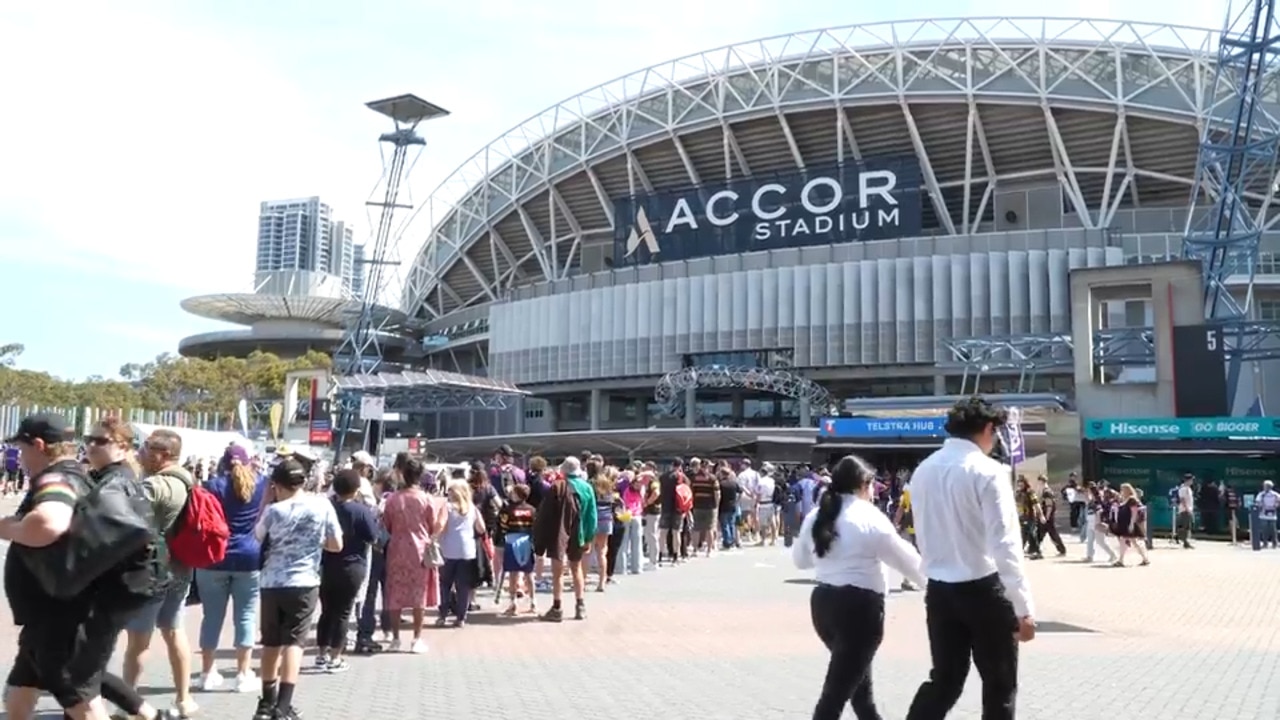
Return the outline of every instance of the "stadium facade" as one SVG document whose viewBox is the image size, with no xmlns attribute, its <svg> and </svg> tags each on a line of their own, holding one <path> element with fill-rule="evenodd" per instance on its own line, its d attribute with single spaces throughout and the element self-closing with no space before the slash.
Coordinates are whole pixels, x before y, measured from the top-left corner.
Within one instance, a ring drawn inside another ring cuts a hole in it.
<svg viewBox="0 0 1280 720">
<path fill-rule="evenodd" d="M 1214 103 L 1214 31 L 1112 21 L 963 19 L 878 24 L 799 33 L 722 48 L 639 71 L 551 108 L 484 148 L 432 197 L 433 230 L 414 262 L 401 309 L 429 327 L 431 366 L 511 380 L 541 399 L 526 402 L 513 427 L 524 432 L 711 424 L 807 425 L 821 411 L 808 384 L 818 384 L 834 398 L 950 394 L 961 390 L 963 374 L 948 343 L 953 339 L 1070 333 L 1068 274 L 1071 268 L 1161 261 L 1179 256 L 1203 123 Z M 1265 235 L 1253 308 L 1264 320 L 1280 314 L 1279 235 Z M 1020 384 L 1016 372 L 992 371 L 980 380 L 983 391 L 1072 391 L 1069 366 Z M 1149 300 L 1111 303 L 1103 325 L 1117 329 L 1150 324 Z M 428 420 L 428 435 L 454 435 L 476 424 Z M 1256 374 L 1244 379 L 1240 393 L 1280 395 Z M 1274 78 L 1267 84 L 1270 112 L 1280 103 Z"/>
<path fill-rule="evenodd" d="M 1072 268 L 1162 261 L 1180 255 L 1201 130 L 1219 99 L 1213 96 L 1215 31 L 1140 23 L 992 18 L 886 23 L 791 34 L 713 50 L 639 71 L 552 107 L 487 146 L 451 176 L 430 199 L 433 228 L 412 266 L 401 310 L 427 327 L 426 362 L 435 368 L 511 380 L 534 394 L 511 418 L 438 413 L 422 422 L 428 437 L 598 429 L 720 425 L 805 425 L 843 398 L 950 394 L 968 380 L 951 346 L 958 339 L 1070 333 L 1069 273 Z M 1280 314 L 1278 235 L 1264 235 L 1253 308 L 1263 319 Z M 1040 372 L 1029 385 L 1014 371 L 991 370 L 980 380 L 983 391 L 1071 391 L 1070 367 Z M 1150 324 L 1149 301 L 1112 302 L 1101 322 L 1112 329 Z M 1257 373 L 1243 379 L 1241 394 L 1280 395 Z M 1277 82 L 1266 79 L 1266 111 L 1277 112 Z M 1253 200 L 1261 203 L 1273 189 L 1257 187 Z"/>
</svg>

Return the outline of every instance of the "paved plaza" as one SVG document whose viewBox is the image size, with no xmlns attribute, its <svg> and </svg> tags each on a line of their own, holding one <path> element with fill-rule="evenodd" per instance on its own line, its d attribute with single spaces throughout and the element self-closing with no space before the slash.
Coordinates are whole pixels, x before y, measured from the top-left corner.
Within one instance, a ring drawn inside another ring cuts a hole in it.
<svg viewBox="0 0 1280 720">
<path fill-rule="evenodd" d="M 305 676 L 299 687 L 299 703 L 310 718 L 340 720 L 361 717 L 435 718 L 469 716 L 518 720 L 623 716 L 642 718 L 747 718 L 763 720 L 807 717 L 825 669 L 825 657 L 808 624 L 808 576 L 793 569 L 781 548 L 753 548 L 639 576 L 625 576 L 605 594 L 588 596 L 589 620 L 558 625 L 495 618 L 491 598 L 469 628 L 430 630 L 428 656 L 389 655 L 353 659 L 354 670 L 341 676 Z M 1280 552 L 1257 553 L 1209 543 L 1189 552 L 1159 545 L 1148 568 L 1113 569 L 1083 566 L 1071 558 L 1028 563 L 1043 631 L 1024 651 L 1018 717 L 1028 720 L 1092 718 L 1180 720 L 1273 720 L 1280 715 Z M 876 695 L 885 718 L 903 718 L 913 692 L 929 668 L 921 593 L 895 593 L 890 600 L 887 636 L 875 666 Z M 204 718 L 249 718 L 256 697 L 222 692 L 198 695 Z M 160 642 L 146 670 L 146 693 L 162 707 L 170 701 L 172 687 Z M 978 680 L 973 675 L 953 718 L 978 718 Z M 190 610 L 188 628 L 193 638 L 200 610 Z M 6 626 L 0 636 L 12 648 L 14 631 Z M 1078 559 L 1080 545 L 1068 549 Z"/>
</svg>

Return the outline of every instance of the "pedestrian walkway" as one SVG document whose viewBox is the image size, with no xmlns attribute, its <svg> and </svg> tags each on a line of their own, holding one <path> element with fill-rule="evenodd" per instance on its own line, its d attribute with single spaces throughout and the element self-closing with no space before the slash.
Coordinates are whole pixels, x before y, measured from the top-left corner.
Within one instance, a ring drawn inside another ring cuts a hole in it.
<svg viewBox="0 0 1280 720">
<path fill-rule="evenodd" d="M 466 629 L 428 630 L 428 656 L 389 655 L 352 659 L 353 670 L 341 676 L 305 676 L 297 700 L 309 717 L 321 720 L 361 717 L 437 718 L 470 716 L 527 720 L 605 717 L 618 705 L 637 717 L 786 719 L 808 716 L 825 668 L 825 657 L 808 624 L 809 578 L 794 569 L 781 548 L 745 550 L 639 576 L 625 576 L 605 594 L 588 594 L 588 621 L 550 625 L 526 619 L 498 620 L 490 598 Z M 1024 649 L 1018 717 L 1022 720 L 1072 720 L 1083 717 L 1137 717 L 1164 720 L 1273 720 L 1280 715 L 1280 634 L 1274 624 L 1280 610 L 1280 552 L 1257 553 L 1205 543 L 1191 552 L 1158 546 L 1151 567 L 1119 569 L 1085 566 L 1069 558 L 1028 563 L 1041 618 L 1041 635 Z M 915 688 L 929 670 L 922 593 L 895 593 L 889 603 L 887 636 L 876 667 L 876 696 L 886 717 L 903 717 Z M 218 693 L 199 695 L 205 718 L 249 718 L 254 696 Z M 162 650 L 149 659 L 145 691 L 157 702 L 168 702 L 171 682 Z M 953 718 L 978 718 L 978 681 L 973 675 Z M 0 631 L 0 646 L 13 648 L 12 628 Z M 200 612 L 192 608 L 187 625 L 193 639 Z M 1080 546 L 1069 542 L 1069 550 L 1078 557 Z"/>
</svg>

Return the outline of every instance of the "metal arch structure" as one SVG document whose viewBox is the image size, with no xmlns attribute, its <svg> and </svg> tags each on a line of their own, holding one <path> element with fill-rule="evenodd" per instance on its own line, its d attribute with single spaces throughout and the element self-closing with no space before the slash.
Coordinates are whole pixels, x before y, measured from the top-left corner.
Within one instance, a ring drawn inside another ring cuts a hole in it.
<svg viewBox="0 0 1280 720">
<path fill-rule="evenodd" d="M 1228 402 L 1233 404 L 1247 347 L 1272 334 L 1280 337 L 1280 326 L 1260 328 L 1249 320 L 1260 240 L 1274 196 L 1280 189 L 1280 177 L 1277 173 L 1277 154 L 1280 150 L 1280 122 L 1266 105 L 1266 84 L 1273 81 L 1280 51 L 1280 20 L 1276 16 L 1276 0 L 1247 0 L 1231 3 L 1219 42 L 1214 95 L 1225 98 L 1204 128 L 1184 239 L 1184 256 L 1200 262 L 1204 270 L 1206 319 L 1223 323 L 1228 346 L 1227 371 Z M 1247 278 L 1242 302 L 1228 286 L 1229 278 Z M 1272 189 L 1261 202 L 1252 202 L 1247 193 L 1259 187 Z"/>
<path fill-rule="evenodd" d="M 1072 366 L 1073 341 L 1070 334 L 1032 334 L 1011 337 L 947 338 L 939 340 L 940 348 L 950 356 L 948 360 L 938 363 L 939 367 L 962 369 L 960 395 L 978 392 L 982 374 L 991 371 L 1019 371 L 1017 393 L 1029 393 L 1034 391 L 1034 381 L 1040 371 Z"/>
<path fill-rule="evenodd" d="M 384 411 L 391 413 L 410 413 L 437 410 L 475 409 L 500 410 L 508 408 L 515 399 L 529 394 L 513 384 L 493 379 L 435 370 L 390 372 L 333 377 L 336 398 L 342 412 L 354 414 L 359 412 L 360 398 L 366 395 L 376 395 L 385 398 Z"/>
<path fill-rule="evenodd" d="M 1174 127 L 1193 143 L 1213 97 L 1214 33 L 1208 30 L 1112 21 L 986 18 L 885 23 L 796 33 L 708 51 L 642 70 L 572 98 L 528 120 L 476 154 L 441 185 L 423 208 L 430 231 L 411 268 L 401 300 L 406 313 L 428 321 L 503 298 L 512 286 L 560 280 L 576 270 L 584 241 L 614 235 L 613 199 L 673 186 L 686 187 L 761 172 L 792 171 L 814 164 L 856 160 L 866 155 L 914 153 L 922 164 L 927 216 L 940 234 L 968 234 L 990 213 L 995 183 L 1043 180 L 1060 184 L 1066 203 L 1086 228 L 1107 228 L 1120 204 L 1183 202 L 1194 180 L 1195 155 L 1180 157 L 1151 135 Z"/>
<path fill-rule="evenodd" d="M 835 399 L 828 390 L 817 383 L 797 373 L 781 369 L 747 366 L 716 365 L 705 367 L 687 367 L 665 374 L 655 386 L 655 400 L 667 412 L 674 415 L 681 413 L 684 403 L 684 392 L 691 389 L 704 388 L 743 389 L 767 392 L 801 401 L 807 401 L 811 409 L 819 414 L 837 405 Z"/>
</svg>

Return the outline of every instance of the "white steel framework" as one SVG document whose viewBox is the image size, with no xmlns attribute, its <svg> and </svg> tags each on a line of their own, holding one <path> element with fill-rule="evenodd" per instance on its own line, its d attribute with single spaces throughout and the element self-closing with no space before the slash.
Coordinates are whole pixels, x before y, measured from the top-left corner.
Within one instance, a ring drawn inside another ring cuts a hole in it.
<svg viewBox="0 0 1280 720">
<path fill-rule="evenodd" d="M 823 414 L 836 405 L 834 397 L 821 385 L 795 372 L 781 369 L 747 366 L 726 366 L 688 367 L 665 374 L 656 385 L 654 397 L 664 411 L 672 415 L 681 415 L 685 409 L 685 392 L 702 388 L 744 389 L 765 392 L 809 403 L 811 411 Z"/>
<path fill-rule="evenodd" d="M 884 23 L 791 34 L 721 48 L 650 67 L 583 93 L 538 114 L 480 151 L 442 183 L 422 210 L 431 229 L 410 270 L 402 298 L 403 310 L 425 321 L 502 297 L 513 286 L 564 278 L 580 267 L 583 246 L 612 242 L 614 199 L 662 188 L 683 187 L 876 155 L 915 154 L 923 168 L 925 227 L 934 233 L 965 234 L 991 219 L 998 184 L 1040 181 L 1061 185 L 1065 206 L 1085 228 L 1106 228 L 1120 207 L 1183 205 L 1194 178 L 1199 127 L 1227 99 L 1214 96 L 1215 32 L 1200 29 L 1100 20 L 981 18 Z M 1280 94 L 1274 76 L 1263 83 L 1266 112 L 1274 112 Z"/>
</svg>

